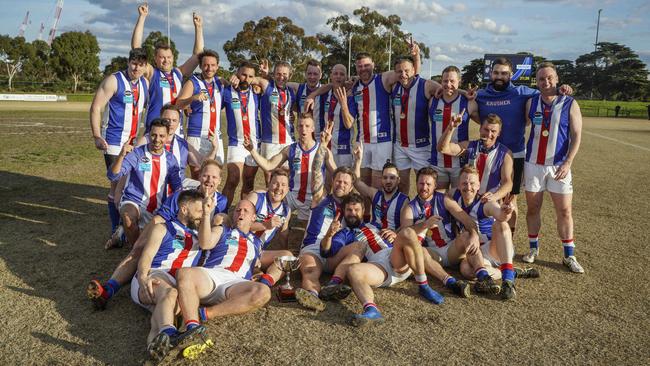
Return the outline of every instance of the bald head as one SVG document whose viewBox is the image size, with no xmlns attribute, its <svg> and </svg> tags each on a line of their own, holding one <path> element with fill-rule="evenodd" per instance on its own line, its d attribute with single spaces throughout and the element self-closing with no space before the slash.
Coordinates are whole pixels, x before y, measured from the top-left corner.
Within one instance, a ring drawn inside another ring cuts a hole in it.
<svg viewBox="0 0 650 366">
<path fill-rule="evenodd" d="M 249 200 L 243 199 L 237 205 L 233 217 L 235 225 L 241 230 L 245 232 L 249 230 L 250 226 L 254 221 L 256 213 L 255 206 Z"/>
<path fill-rule="evenodd" d="M 333 67 L 330 74 L 331 82 L 337 86 L 341 86 L 345 81 L 347 77 L 347 70 L 345 66 L 341 64 L 337 64 L 333 66 Z"/>
</svg>

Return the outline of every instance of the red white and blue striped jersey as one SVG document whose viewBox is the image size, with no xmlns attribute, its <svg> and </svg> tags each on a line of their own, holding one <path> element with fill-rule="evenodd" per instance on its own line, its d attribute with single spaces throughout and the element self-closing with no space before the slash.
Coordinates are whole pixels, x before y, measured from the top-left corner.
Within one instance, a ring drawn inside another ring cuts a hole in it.
<svg viewBox="0 0 650 366">
<path fill-rule="evenodd" d="M 392 114 L 394 122 L 394 142 L 404 147 L 422 147 L 430 145 L 430 136 L 428 116 L 428 101 L 425 91 L 426 80 L 416 75 L 408 88 L 403 87 L 400 82 L 395 85 L 391 94 L 392 106 Z"/>
<path fill-rule="evenodd" d="M 197 265 L 201 254 L 197 232 L 188 228 L 175 218 L 172 220 L 166 220 L 164 224 L 167 230 L 161 242 L 161 244 L 151 263 L 151 269 L 167 270 L 170 275 L 174 276 L 179 268 L 192 267 Z"/>
<path fill-rule="evenodd" d="M 305 231 L 305 235 L 303 239 L 302 247 L 303 247 L 313 244 L 320 244 L 320 242 L 327 232 L 332 222 L 337 214 L 341 214 L 341 207 L 331 194 L 327 194 L 317 206 L 311 209 L 310 216 Z M 343 215 L 339 215 L 339 221 L 342 221 L 342 226 L 345 227 L 345 221 L 342 219 Z"/>
<path fill-rule="evenodd" d="M 459 94 L 453 101 L 447 102 L 442 98 L 432 98 L 429 110 L 429 116 L 431 123 L 431 140 L 435 147 L 449 124 L 450 124 L 452 114 L 459 114 L 464 108 L 465 112 L 462 117 L 461 125 L 453 131 L 451 142 L 456 143 L 469 140 L 469 124 L 468 101 L 463 95 Z M 460 158 L 440 153 L 436 148 L 432 148 L 431 155 L 431 164 L 440 168 L 456 168 L 461 167 Z"/>
<path fill-rule="evenodd" d="M 568 153 L 570 141 L 570 111 L 574 98 L 567 96 L 557 96 L 551 105 L 546 105 L 541 96 L 532 98 L 529 113 L 529 117 L 532 122 L 526 153 L 526 161 L 535 164 L 552 166 L 562 164 L 565 160 Z"/>
<path fill-rule="evenodd" d="M 199 76 L 193 75 L 190 79 L 193 85 L 193 95 L 201 93 L 209 97 L 204 101 L 193 100 L 190 105 L 191 111 L 187 126 L 187 135 L 190 137 L 210 137 L 214 135 L 220 136 L 221 126 L 222 92 L 223 88 L 219 79 L 215 76 L 211 82 L 206 82 Z"/>
<path fill-rule="evenodd" d="M 453 195 L 453 198 L 459 205 L 472 219 L 478 227 L 480 244 L 483 244 L 491 240 L 492 236 L 492 226 L 495 221 L 493 217 L 485 215 L 484 210 L 484 203 L 481 202 L 481 195 L 476 195 L 473 202 L 468 205 L 465 205 L 460 191 L 456 190 Z M 463 228 L 462 224 L 458 222 L 461 229 Z"/>
<path fill-rule="evenodd" d="M 142 119 L 144 110 L 148 102 L 148 85 L 145 77 L 140 77 L 133 85 L 128 77 L 127 71 L 121 71 L 113 74 L 117 82 L 117 90 L 110 99 L 104 112 L 102 124 L 102 136 L 109 145 L 122 147 L 126 143 L 137 136 L 138 124 Z"/>
<path fill-rule="evenodd" d="M 320 145 L 320 142 L 315 142 L 314 146 L 308 150 L 303 150 L 298 141 L 290 145 L 288 152 L 289 176 L 289 191 L 295 193 L 297 198 L 300 202 L 311 201 L 312 193 L 312 189 L 311 185 L 312 179 L 312 167 L 313 161 Z M 325 165 L 320 168 L 324 174 Z"/>
<path fill-rule="evenodd" d="M 387 142 L 392 141 L 391 136 L 390 101 L 390 94 L 383 86 L 381 74 L 375 74 L 370 82 L 366 85 L 359 80 L 354 85 L 352 89 L 352 93 L 354 97 L 354 103 L 350 105 L 351 111 L 356 116 L 357 124 L 357 141 L 361 140 L 364 143 L 370 143 Z"/>
<path fill-rule="evenodd" d="M 483 146 L 482 140 L 474 140 L 469 143 L 467 149 L 467 163 L 477 169 L 479 173 L 480 187 L 479 194 L 483 194 L 486 192 L 494 192 L 501 186 L 501 171 L 505 158 L 509 151 L 506 146 L 498 142 L 489 149 Z"/>
<path fill-rule="evenodd" d="M 381 236 L 378 228 L 369 223 L 363 223 L 357 228 L 352 228 L 346 227 L 337 232 L 332 238 L 330 251 L 326 253 L 321 252 L 324 257 L 330 257 L 334 256 L 344 247 L 355 242 L 359 242 L 366 245 L 364 257 L 369 260 L 376 254 L 385 249 L 392 248 L 392 244 L 384 240 Z"/>
<path fill-rule="evenodd" d="M 179 168 L 179 171 L 182 181 L 185 177 L 185 170 L 187 166 L 189 151 L 188 144 L 186 140 L 178 135 L 174 135 L 171 142 L 165 144 L 165 150 L 171 153 L 176 160 L 177 164 Z M 150 139 L 149 135 L 145 135 L 145 138 L 148 144 Z"/>
<path fill-rule="evenodd" d="M 136 203 L 141 207 L 146 209 L 148 212 L 153 213 L 158 209 L 167 197 L 167 192 L 166 185 L 170 184 L 174 192 L 182 189 L 182 182 L 178 165 L 173 155 L 165 150 L 159 156 L 150 152 L 147 145 L 138 146 L 124 158 L 121 169 L 117 174 L 113 174 L 109 168 L 107 176 L 111 181 L 115 182 L 123 176 L 128 176 L 124 188 L 122 199 Z"/>
<path fill-rule="evenodd" d="M 300 113 L 304 112 L 304 106 L 306 98 L 313 92 L 319 88 L 321 87 L 321 86 L 320 82 L 318 82 L 314 89 L 310 89 L 307 85 L 307 83 L 303 83 L 299 84 L 296 94 L 296 98 L 298 105 L 298 112 Z"/>
<path fill-rule="evenodd" d="M 258 142 L 259 135 L 258 114 L 259 96 L 253 92 L 251 87 L 246 92 L 242 92 L 231 86 L 226 86 L 223 91 L 223 103 L 225 108 L 226 114 L 228 137 L 228 146 L 243 146 L 244 136 L 250 139 L 252 146 L 256 147 Z"/>
<path fill-rule="evenodd" d="M 154 119 L 160 117 L 160 111 L 163 106 L 167 104 L 174 104 L 182 86 L 183 76 L 179 68 L 174 68 L 170 73 L 166 73 L 159 69 L 154 67 L 149 89 L 149 105 L 146 118 L 145 131 L 149 131 L 151 123 Z M 180 113 L 181 121 L 180 125 L 176 132 L 177 135 L 182 136 L 182 113 Z"/>
<path fill-rule="evenodd" d="M 178 203 L 178 197 L 182 191 L 177 191 L 171 195 L 167 198 L 162 206 L 156 214 L 169 221 L 170 220 L 177 216 L 179 210 Z M 214 210 L 211 215 L 211 220 L 217 213 L 227 213 L 228 206 L 227 199 L 225 196 L 218 192 L 214 192 L 213 196 L 215 202 L 215 206 Z"/>
<path fill-rule="evenodd" d="M 372 204 L 371 219 L 370 223 L 380 229 L 388 229 L 396 231 L 401 227 L 400 218 L 401 210 L 404 205 L 404 203 L 409 201 L 409 197 L 403 193 L 398 191 L 394 193 L 390 200 L 386 201 L 382 190 L 378 190 L 372 199 Z"/>
<path fill-rule="evenodd" d="M 282 218 L 282 223 L 289 219 L 291 212 L 289 207 L 284 200 L 276 207 L 274 208 L 266 192 L 257 192 L 257 199 L 255 207 L 256 211 L 256 222 L 262 222 L 262 223 L 270 221 L 274 216 L 278 216 Z M 268 230 L 260 231 L 253 233 L 263 241 L 263 249 L 266 249 L 275 235 L 282 226 L 280 228 L 276 227 Z"/>
<path fill-rule="evenodd" d="M 437 247 L 444 247 L 456 238 L 452 229 L 451 216 L 444 204 L 445 194 L 436 191 L 430 200 L 424 201 L 418 196 L 409 202 L 409 209 L 411 210 L 413 218 L 413 223 L 416 224 L 429 218 L 436 215 L 442 218 L 437 224 L 437 227 L 417 234 L 421 237 L 429 237 Z"/>
<path fill-rule="evenodd" d="M 294 137 L 292 121 L 292 107 L 296 100 L 293 90 L 288 87 L 281 89 L 277 88 L 274 81 L 269 81 L 268 85 L 262 96 L 260 101 L 261 107 L 261 141 L 265 143 L 284 144 L 288 144 L 294 142 Z"/>
<path fill-rule="evenodd" d="M 316 97 L 314 102 L 313 115 L 315 123 L 315 134 L 318 141 L 320 138 L 320 133 L 326 126 L 327 122 L 333 121 L 332 135 L 329 147 L 334 154 L 351 154 L 351 148 L 352 128 L 345 128 L 343 113 L 341 110 L 341 106 L 332 89 L 331 90 L 327 93 Z M 348 108 L 354 104 L 354 97 L 348 97 L 347 102 Z"/>
<path fill-rule="evenodd" d="M 257 236 L 250 232 L 244 233 L 237 228 L 233 228 L 223 227 L 223 232 L 217 244 L 213 249 L 206 251 L 205 261 L 202 267 L 209 268 L 221 268 L 232 272 L 238 276 L 245 279 L 251 279 L 255 265 L 261 254 L 262 242 Z"/>
</svg>

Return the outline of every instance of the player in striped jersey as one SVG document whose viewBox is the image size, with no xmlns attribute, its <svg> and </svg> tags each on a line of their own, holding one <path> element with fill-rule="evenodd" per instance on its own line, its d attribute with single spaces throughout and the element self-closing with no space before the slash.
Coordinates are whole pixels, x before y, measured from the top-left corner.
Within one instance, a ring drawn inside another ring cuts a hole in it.
<svg viewBox="0 0 650 366">
<path fill-rule="evenodd" d="M 197 265 L 200 257 L 200 250 L 197 230 L 203 216 L 203 196 L 199 191 L 191 190 L 182 192 L 179 198 L 179 209 L 177 215 L 172 219 L 154 225 L 144 247 L 142 255 L 139 259 L 137 268 L 138 274 L 131 280 L 131 296 L 133 301 L 152 312 L 151 321 L 151 326 L 147 339 L 147 350 L 152 358 L 159 361 L 167 354 L 170 348 L 170 343 L 175 342 L 179 335 L 178 331 L 174 326 L 174 316 L 177 299 L 176 284 L 176 277 L 180 269 Z"/>
<path fill-rule="evenodd" d="M 312 59 L 307 62 L 305 72 L 305 83 L 288 82 L 287 85 L 294 90 L 296 96 L 297 108 L 298 113 L 304 113 L 308 112 L 304 108 L 305 102 L 308 96 L 313 92 L 318 89 L 321 85 L 320 81 L 322 77 L 322 66 L 319 61 Z M 320 132 L 323 126 L 321 126 L 317 123 L 315 127 L 315 136 L 320 137 Z"/>
<path fill-rule="evenodd" d="M 180 67 L 174 67 L 174 55 L 170 46 L 166 43 L 156 43 L 154 50 L 154 65 L 147 64 L 144 76 L 149 82 L 149 106 L 147 113 L 144 133 L 148 133 L 151 121 L 160 116 L 161 108 L 166 104 L 175 104 L 177 98 L 181 88 L 184 76 L 189 76 L 199 64 L 197 54 L 203 51 L 204 40 L 203 36 L 202 19 L 197 13 L 192 14 L 195 33 L 193 53 Z M 131 48 L 138 48 L 142 46 L 145 20 L 148 15 L 148 3 L 138 6 L 138 19 L 134 28 L 131 41 Z M 178 136 L 183 136 L 182 126 L 177 131 Z"/>
<path fill-rule="evenodd" d="M 436 304 L 442 303 L 445 299 L 428 285 L 427 273 L 438 279 L 448 288 L 458 295 L 465 297 L 469 297 L 469 286 L 462 281 L 458 281 L 444 270 L 441 265 L 447 266 L 459 264 L 461 256 L 466 256 L 472 265 L 479 268 L 478 272 L 479 281 L 492 286 L 497 293 L 498 287 L 482 265 L 483 260 L 480 252 L 476 226 L 469 216 L 449 197 L 440 192 L 435 191 L 437 174 L 433 168 L 427 167 L 417 171 L 417 196 L 402 210 L 401 217 L 402 229 L 393 243 L 394 248 L 393 255 L 400 256 L 392 261 L 394 268 L 402 268 L 406 263 L 413 270 L 420 295 L 426 299 Z M 463 224 L 469 230 L 457 236 L 452 229 L 452 217 Z M 423 245 L 428 250 L 423 250 Z"/>
<path fill-rule="evenodd" d="M 96 149 L 104 151 L 104 159 L 107 171 L 116 160 L 124 144 L 132 141 L 137 135 L 138 122 L 146 105 L 147 96 L 146 92 L 148 85 L 143 75 L 145 69 L 147 56 L 144 48 L 130 50 L 127 70 L 115 73 L 105 78 L 97 89 L 90 108 L 90 123 Z M 108 212 L 111 223 L 111 233 L 114 233 L 119 224 L 120 214 L 114 200 L 117 182 L 111 184 L 107 199 Z M 101 110 L 106 106 L 102 123 Z"/>
<path fill-rule="evenodd" d="M 331 123 L 321 135 L 327 135 L 326 139 L 321 138 L 322 143 L 315 141 L 313 135 L 314 120 L 310 115 L 302 114 L 298 123 L 298 141 L 285 147 L 277 154 L 268 159 L 256 151 L 249 140 L 245 140 L 244 145 L 250 152 L 256 163 L 266 172 L 270 172 L 283 165 L 285 161 L 289 162 L 290 181 L 289 186 L 290 191 L 286 198 L 291 209 L 298 212 L 298 220 L 308 220 L 312 201 L 312 173 L 314 169 L 320 170 L 322 174 L 326 166 L 329 171 L 333 172 L 336 167 L 328 148 L 324 164 L 314 165 L 315 158 L 321 144 L 326 144 L 330 141 L 332 128 Z"/>
<path fill-rule="evenodd" d="M 219 55 L 215 51 L 206 49 L 198 55 L 201 71 L 200 76 L 193 75 L 183 86 L 176 102 L 179 109 L 183 109 L 189 105 L 191 110 L 187 125 L 187 141 L 201 154 L 206 155 L 211 149 L 210 137 L 216 136 L 220 146 L 216 159 L 220 164 L 224 164 L 224 156 L 223 145 L 221 141 L 221 115 L 223 86 L 216 73 L 219 66 Z M 198 174 L 198 167 L 193 167 L 193 177 Z"/>
<path fill-rule="evenodd" d="M 169 133 L 169 120 L 156 119 L 152 123 L 149 135 L 150 143 L 136 148 L 129 144 L 125 144 L 117 158 L 107 173 L 108 177 L 113 183 L 128 174 L 120 204 L 120 213 L 124 228 L 126 237 L 129 243 L 135 243 L 141 230 L 151 219 L 156 210 L 161 206 L 167 195 L 167 184 L 171 185 L 173 192 L 182 189 L 182 183 L 179 168 L 173 155 L 165 150 L 164 145 Z"/>
<path fill-rule="evenodd" d="M 528 124 L 532 123 L 524 168 L 526 197 L 528 210 L 527 217 L 530 252 L 521 259 L 531 264 L 539 254 L 538 243 L 538 235 L 541 228 L 541 218 L 540 213 L 544 191 L 549 191 L 556 212 L 557 228 L 564 250 L 563 262 L 573 273 L 584 273 L 582 266 L 578 263 L 574 254 L 574 240 L 572 210 L 572 185 L 571 166 L 578 151 L 581 139 L 582 117 L 577 101 L 570 97 L 558 95 L 556 87 L 558 78 L 555 66 L 551 63 L 543 63 L 538 68 L 536 78 L 541 95 L 528 101 L 526 108 Z"/>
<path fill-rule="evenodd" d="M 242 180 L 241 198 L 246 197 L 253 189 L 254 179 L 258 168 L 248 150 L 244 148 L 244 139 L 248 137 L 253 147 L 257 148 L 260 135 L 258 119 L 259 115 L 259 96 L 254 93 L 251 83 L 255 76 L 255 68 L 252 63 L 245 61 L 239 65 L 236 73 L 231 79 L 231 85 L 224 87 L 223 102 L 226 112 L 228 137 L 227 166 L 227 179 L 223 190 L 226 194 L 229 202 L 233 202 L 234 192 Z"/>
<path fill-rule="evenodd" d="M 201 267 L 185 268 L 179 271 L 178 277 L 179 304 L 187 330 L 186 337 L 205 334 L 206 328 L 198 322 L 217 317 L 240 314 L 253 311 L 265 305 L 271 299 L 271 292 L 268 286 L 251 280 L 253 272 L 259 261 L 262 244 L 261 240 L 249 230 L 255 219 L 255 208 L 251 202 L 244 199 L 239 202 L 234 211 L 232 228 L 209 225 L 209 216 L 205 216 L 205 211 L 209 209 L 210 199 L 204 205 L 204 215 L 199 231 L 199 237 L 202 247 L 206 251 L 205 260 Z"/>
<path fill-rule="evenodd" d="M 510 203 L 511 195 L 505 198 L 502 204 L 494 201 L 483 202 L 478 194 L 480 185 L 477 169 L 471 166 L 464 166 L 461 171 L 458 190 L 453 192 L 453 198 L 458 204 L 472 219 L 478 229 L 479 239 L 484 262 L 480 265 L 484 265 L 493 278 L 502 280 L 500 292 L 502 299 L 507 300 L 514 298 L 516 294 L 515 287 L 515 277 L 538 277 L 540 273 L 535 270 L 514 268 L 512 263 L 514 254 L 514 247 L 512 239 L 512 234 L 507 223 L 510 218 L 513 208 Z M 474 279 L 476 268 L 472 267 L 468 260 L 462 260 L 460 267 L 461 272 L 467 279 Z"/>
<path fill-rule="evenodd" d="M 312 205 L 299 256 L 301 265 L 300 270 L 302 278 L 301 288 L 296 289 L 296 298 L 303 306 L 320 311 L 324 310 L 325 305 L 319 297 L 320 287 L 319 278 L 323 271 L 333 272 L 342 259 L 353 251 L 362 249 L 351 246 L 340 251 L 334 257 L 324 258 L 321 252 L 321 243 L 326 236 L 333 236 L 337 229 L 333 221 L 340 222 L 341 218 L 341 200 L 351 192 L 355 178 L 352 170 L 348 167 L 338 167 L 334 172 L 331 193 L 326 195 L 324 190 L 323 175 L 321 170 L 314 170 L 314 175 L 312 179 L 313 189 Z M 326 142 L 320 146 L 314 162 L 314 166 L 321 166 L 327 154 Z M 320 141 L 326 141 L 329 137 L 322 133 Z"/>
<path fill-rule="evenodd" d="M 454 115 L 451 122 L 447 127 L 438 142 L 437 151 L 443 154 L 454 157 L 460 157 L 478 170 L 481 184 L 479 192 L 482 196 L 482 201 L 497 201 L 507 196 L 512 191 L 512 177 L 513 173 L 512 162 L 512 155 L 509 149 L 497 141 L 502 129 L 501 119 L 497 115 L 489 114 L 480 126 L 480 140 L 452 142 L 455 129 L 463 123 L 461 115 Z"/>
<path fill-rule="evenodd" d="M 113 272 L 110 279 L 103 284 L 96 280 L 91 280 L 86 289 L 88 298 L 92 301 L 96 309 L 101 310 L 105 309 L 109 300 L 126 284 L 130 282 L 137 269 L 137 263 L 141 255 L 142 250 L 150 235 L 153 227 L 157 224 L 173 220 L 179 212 L 178 198 L 182 192 L 176 192 L 168 198 L 150 222 L 146 225 L 127 256 L 120 262 Z M 221 167 L 215 160 L 205 160 L 200 168 L 198 191 L 205 196 L 213 196 L 216 203 L 213 212 L 212 225 L 220 225 L 226 217 L 227 206 L 226 198 L 217 191 L 221 178 Z"/>
<path fill-rule="evenodd" d="M 409 197 L 398 190 L 400 179 L 397 168 L 394 164 L 388 162 L 383 166 L 382 173 L 382 185 L 380 190 L 369 186 L 360 180 L 356 180 L 354 184 L 356 189 L 364 196 L 371 201 L 371 215 L 367 215 L 365 219 L 382 231 L 380 232 L 383 239 L 393 242 L 401 225 L 400 220 L 401 210 L 409 203 Z M 362 144 L 357 144 L 354 149 L 354 158 L 355 156 L 354 170 L 355 174 L 359 174 L 363 150 Z"/>
<path fill-rule="evenodd" d="M 429 109 L 429 118 L 431 125 L 431 139 L 433 146 L 431 150 L 430 162 L 438 174 L 437 185 L 439 190 L 453 189 L 457 187 L 461 164 L 461 159 L 457 156 L 446 155 L 437 151 L 436 147 L 444 132 L 450 124 L 454 115 L 461 115 L 461 124 L 454 129 L 451 136 L 451 143 L 461 143 L 469 141 L 469 116 L 478 113 L 476 102 L 459 93 L 459 84 L 461 77 L 461 71 L 455 66 L 447 66 L 442 73 L 442 84 L 443 94 L 441 98 L 431 98 Z"/>
<path fill-rule="evenodd" d="M 346 95 L 345 84 L 347 73 L 345 66 L 338 64 L 333 66 L 330 75 L 330 80 L 332 89 L 324 94 L 315 97 L 313 108 L 313 114 L 315 122 L 315 132 L 318 140 L 321 132 L 329 122 L 333 124 L 332 137 L 330 147 L 335 162 L 337 166 L 346 166 L 351 167 L 353 162 L 352 155 L 352 129 L 354 117 L 350 112 L 349 106 L 354 102 L 352 98 Z M 326 185 L 327 190 L 331 181 L 331 176 L 327 174 Z"/>
<path fill-rule="evenodd" d="M 409 57 L 402 57 L 397 59 L 394 65 L 395 72 L 399 75 L 399 81 L 393 88 L 391 94 L 391 114 L 393 118 L 394 137 L 393 152 L 393 160 L 399 171 L 400 179 L 399 190 L 408 195 L 410 187 L 410 181 L 411 169 L 416 172 L 423 167 L 428 166 L 431 153 L 430 133 L 428 115 L 428 102 L 440 88 L 440 85 L 432 80 L 423 79 L 415 72 L 414 61 Z M 415 43 L 414 48 L 417 58 L 419 58 L 419 47 Z"/>
</svg>

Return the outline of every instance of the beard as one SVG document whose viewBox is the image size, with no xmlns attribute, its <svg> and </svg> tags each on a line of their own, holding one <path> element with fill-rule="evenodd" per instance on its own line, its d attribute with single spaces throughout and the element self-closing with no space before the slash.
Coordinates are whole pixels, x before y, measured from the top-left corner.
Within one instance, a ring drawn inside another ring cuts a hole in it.
<svg viewBox="0 0 650 366">
<path fill-rule="evenodd" d="M 492 83 L 495 90 L 500 91 L 505 91 L 509 85 L 510 81 L 510 79 L 506 80 L 498 80 Z"/>
<path fill-rule="evenodd" d="M 248 82 L 246 81 L 242 81 L 238 84 L 238 88 L 241 92 L 242 91 L 248 90 L 250 86 Z"/>
<path fill-rule="evenodd" d="M 361 219 L 355 216 L 356 217 L 345 217 L 345 220 L 347 227 L 352 228 L 358 228 L 361 224 Z"/>
<path fill-rule="evenodd" d="M 187 226 L 189 229 L 194 230 L 198 230 L 200 222 L 200 220 L 189 220 Z"/>
</svg>

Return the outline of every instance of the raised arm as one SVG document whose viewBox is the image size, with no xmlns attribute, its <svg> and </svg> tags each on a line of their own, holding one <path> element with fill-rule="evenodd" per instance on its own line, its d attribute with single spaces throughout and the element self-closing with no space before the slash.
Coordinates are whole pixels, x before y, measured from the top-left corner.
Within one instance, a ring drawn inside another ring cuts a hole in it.
<svg viewBox="0 0 650 366">
<path fill-rule="evenodd" d="M 110 99 L 117 91 L 117 79 L 112 75 L 104 79 L 97 90 L 93 99 L 90 109 L 90 125 L 92 134 L 94 139 L 95 147 L 100 150 L 107 150 L 108 144 L 101 135 L 101 110 L 106 106 Z"/>
<path fill-rule="evenodd" d="M 353 168 L 355 176 L 358 178 L 361 176 L 361 172 L 360 167 L 363 154 L 363 146 L 361 141 L 354 146 L 353 152 L 354 160 Z M 378 190 L 375 188 L 367 185 L 360 179 L 355 179 L 354 186 L 360 194 L 372 200 Z"/>
<path fill-rule="evenodd" d="M 204 40 L 202 24 L 202 17 L 196 13 L 193 13 L 193 22 L 195 30 L 195 36 L 194 43 L 193 52 L 192 56 L 185 61 L 179 68 L 179 69 L 183 75 L 188 76 L 195 70 L 199 63 L 198 54 L 202 52 L 204 48 Z"/>
<path fill-rule="evenodd" d="M 138 18 L 134 27 L 131 40 L 131 48 L 133 49 L 142 47 L 143 38 L 144 32 L 144 26 L 146 18 L 148 14 L 148 3 L 144 3 L 138 6 Z M 147 62 L 146 70 L 144 74 L 145 78 L 149 81 L 153 73 L 153 67 Z"/>
<path fill-rule="evenodd" d="M 287 161 L 288 157 L 289 146 L 285 146 L 281 151 L 281 152 L 268 159 L 261 155 L 259 153 L 252 144 L 249 138 L 245 137 L 244 140 L 244 147 L 248 150 L 255 161 L 264 171 L 269 172 L 277 168 Z"/>
<path fill-rule="evenodd" d="M 223 226 L 211 226 L 211 216 L 215 206 L 214 195 L 207 195 L 203 201 L 203 214 L 198 231 L 199 245 L 201 249 L 206 250 L 214 248 L 218 242 L 223 232 Z"/>
<path fill-rule="evenodd" d="M 349 129 L 353 127 L 354 118 L 350 112 L 348 105 L 348 99 L 346 91 L 344 87 L 334 88 L 334 93 L 340 105 L 342 116 L 342 120 L 345 128 Z"/>
<path fill-rule="evenodd" d="M 581 141 L 582 119 L 581 111 L 577 101 L 573 100 L 570 110 L 570 145 L 568 154 L 566 159 L 557 170 L 554 179 L 556 180 L 560 180 L 566 177 L 570 171 L 571 166 L 574 159 L 578 152 Z"/>
<path fill-rule="evenodd" d="M 125 175 L 130 171 L 132 166 L 135 165 L 129 160 L 133 160 L 135 158 L 128 158 L 129 161 L 124 165 L 124 161 L 129 154 L 133 151 L 133 146 L 129 141 L 123 145 L 121 150 L 117 158 L 110 168 L 107 173 L 107 177 L 113 182 L 117 181 L 121 177 Z"/>
<path fill-rule="evenodd" d="M 328 143 L 331 138 L 331 132 L 333 127 L 332 123 L 328 122 L 326 127 L 321 133 L 321 141 L 318 149 L 315 154 L 311 169 L 312 178 L 311 182 L 312 196 L 312 202 L 311 206 L 312 208 L 317 206 L 325 195 L 324 188 L 324 180 L 322 167 L 326 159 L 331 159 L 331 153 L 327 147 Z M 333 162 L 328 163 L 333 165 Z"/>
<path fill-rule="evenodd" d="M 316 97 L 325 94 L 329 92 L 333 87 L 331 84 L 325 84 L 320 87 L 308 95 L 306 99 L 305 100 L 304 108 L 305 112 L 309 111 L 309 110 L 313 109 L 314 101 Z"/>
<path fill-rule="evenodd" d="M 458 143 L 451 142 L 453 132 L 462 122 L 462 117 L 466 110 L 462 110 L 461 113 L 452 115 L 450 123 L 444 131 L 438 142 L 437 147 L 438 152 L 448 155 L 453 156 L 459 156 L 465 151 L 466 147 Z"/>
</svg>

